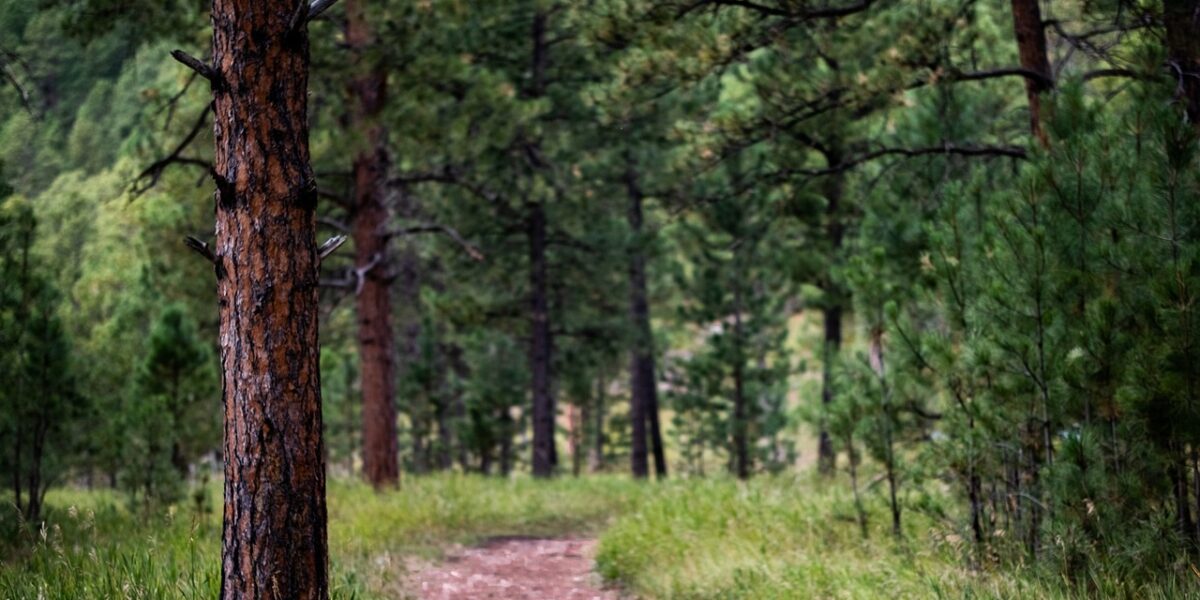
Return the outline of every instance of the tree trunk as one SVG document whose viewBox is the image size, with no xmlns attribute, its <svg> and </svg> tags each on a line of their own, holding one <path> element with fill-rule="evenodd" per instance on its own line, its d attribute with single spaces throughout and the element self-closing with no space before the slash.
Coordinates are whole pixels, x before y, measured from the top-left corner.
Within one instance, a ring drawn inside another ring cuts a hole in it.
<svg viewBox="0 0 1200 600">
<path fill-rule="evenodd" d="M 307 92 L 309 59 L 306 26 L 291 27 L 297 3 L 290 0 L 214 0 L 212 5 L 216 206 L 216 269 L 218 289 L 223 400 L 225 408 L 225 490 L 222 562 L 222 598 L 293 599 L 328 597 L 325 473 L 322 433 L 318 331 L 318 263 L 315 214 L 317 195 L 308 149 Z"/>
<path fill-rule="evenodd" d="M 599 376 L 596 381 L 595 404 L 591 420 L 592 437 L 589 458 L 589 471 L 595 473 L 605 469 L 605 457 L 604 453 L 605 439 L 604 425 L 606 418 L 606 405 L 605 382 L 604 376 Z"/>
<path fill-rule="evenodd" d="M 356 268 L 366 270 L 356 297 L 357 331 L 361 369 L 363 452 L 364 475 L 376 489 L 396 485 L 399 477 L 397 431 L 395 401 L 395 344 L 391 321 L 391 303 L 387 227 L 390 215 L 382 198 L 388 166 L 385 133 L 377 121 L 386 99 L 386 75 L 375 65 L 367 65 L 363 54 L 375 40 L 361 0 L 344 0 L 347 19 L 346 38 L 359 72 L 352 80 L 347 90 L 351 116 L 351 127 L 361 139 L 353 161 L 354 192 L 351 231 L 356 253 Z"/>
<path fill-rule="evenodd" d="M 555 443 L 555 399 L 552 392 L 552 339 L 548 298 L 546 220 L 543 203 L 532 202 L 528 205 L 527 232 L 529 247 L 530 290 L 530 369 L 532 380 L 533 445 L 532 468 L 534 476 L 543 478 L 552 476 L 557 462 Z"/>
<path fill-rule="evenodd" d="M 834 362 L 840 350 L 842 338 L 842 308 L 840 304 L 834 304 L 824 309 L 824 342 L 822 352 L 822 390 L 821 399 L 823 412 L 827 414 L 833 401 L 833 376 Z M 818 444 L 818 468 L 821 473 L 827 475 L 832 474 L 836 467 L 836 456 L 831 437 L 822 418 Z"/>
<path fill-rule="evenodd" d="M 890 506 L 892 515 L 892 531 L 894 536 L 899 537 L 902 531 L 901 526 L 901 512 L 898 502 L 898 486 L 896 471 L 892 424 L 891 392 L 888 384 L 884 350 L 882 327 L 876 327 L 871 334 L 869 353 L 869 363 L 875 373 L 880 386 L 884 444 L 886 478 L 888 482 Z"/>
<path fill-rule="evenodd" d="M 508 410 L 504 410 L 499 418 L 501 435 L 500 444 L 500 467 L 501 475 L 506 478 L 511 474 L 513 463 L 513 438 L 515 434 L 515 424 Z"/>
<path fill-rule="evenodd" d="M 744 336 L 742 318 L 743 302 L 740 282 L 734 282 L 734 320 L 735 352 L 733 368 L 734 391 L 733 404 L 733 465 L 736 476 L 745 481 L 750 475 L 750 456 L 749 452 L 747 402 L 745 395 L 745 379 L 744 375 L 745 359 L 743 350 Z"/>
<path fill-rule="evenodd" d="M 649 434 L 651 446 L 651 450 L 653 454 L 656 478 L 660 480 L 666 478 L 668 473 L 660 421 L 660 412 L 657 394 L 657 389 L 653 356 L 649 361 L 649 373 L 647 377 L 653 390 L 649 395 L 645 412 L 648 419 Z"/>
<path fill-rule="evenodd" d="M 834 398 L 834 365 L 841 349 L 844 291 L 827 274 L 824 286 L 825 304 L 823 313 L 824 341 L 822 349 L 822 414 L 827 415 Z M 826 236 L 830 263 L 835 264 L 839 260 L 843 245 L 845 229 L 842 219 L 841 206 L 844 190 L 844 174 L 836 173 L 826 178 L 824 193 L 826 200 Z M 826 475 L 832 474 L 836 468 L 836 452 L 823 415 L 820 424 L 818 447 L 818 471 Z M 827 164 L 832 168 L 841 163 L 842 156 L 834 143 L 825 156 Z"/>
<path fill-rule="evenodd" d="M 1172 66 L 1172 71 L 1178 79 L 1186 116 L 1194 128 L 1200 129 L 1200 0 L 1164 0 L 1164 18 L 1166 31 L 1168 58 Z"/>
<path fill-rule="evenodd" d="M 649 443 L 653 449 L 656 475 L 659 479 L 666 477 L 666 466 L 659 423 L 655 358 L 647 288 L 644 245 L 643 206 L 644 197 L 639 185 L 637 171 L 631 155 L 627 159 L 626 183 L 628 200 L 627 219 L 633 240 L 629 252 L 630 317 L 633 328 L 630 369 L 632 442 L 631 465 L 633 476 L 640 478 L 648 477 L 647 432 L 650 437 Z"/>
<path fill-rule="evenodd" d="M 1041 94 L 1051 89 L 1053 77 L 1048 58 L 1046 38 L 1040 9 L 1039 0 L 1012 0 L 1015 36 L 1017 42 L 1021 67 L 1035 73 L 1037 77 L 1024 77 L 1029 106 L 1031 131 L 1039 140 L 1043 146 L 1048 145 L 1048 139 L 1041 125 Z"/>
</svg>

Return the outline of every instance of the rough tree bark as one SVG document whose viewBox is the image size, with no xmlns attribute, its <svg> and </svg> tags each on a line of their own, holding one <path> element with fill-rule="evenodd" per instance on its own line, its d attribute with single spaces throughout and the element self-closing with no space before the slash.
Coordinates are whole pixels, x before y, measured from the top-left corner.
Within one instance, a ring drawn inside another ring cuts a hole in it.
<svg viewBox="0 0 1200 600">
<path fill-rule="evenodd" d="M 1052 73 L 1048 59 L 1046 38 L 1040 9 L 1039 0 L 1012 0 L 1015 35 L 1018 47 L 1021 68 L 1037 73 L 1038 77 L 1024 77 L 1029 106 L 1031 130 L 1043 146 L 1048 145 L 1048 139 L 1041 125 L 1041 95 L 1052 88 Z"/>
<path fill-rule="evenodd" d="M 325 481 L 319 373 L 318 316 L 318 249 L 315 241 L 317 190 L 309 158 L 307 110 L 309 59 L 307 28 L 294 0 L 212 0 L 213 66 L 205 69 L 213 85 L 216 201 L 216 246 L 211 255 L 217 276 L 225 431 L 225 475 L 222 580 L 222 598 L 291 599 L 326 598 L 328 594 Z"/>
<path fill-rule="evenodd" d="M 628 198 L 627 221 L 634 239 L 629 254 L 630 316 L 633 329 L 630 364 L 631 412 L 632 437 L 631 467 L 634 477 L 645 478 L 649 475 L 647 434 L 654 454 L 656 476 L 661 479 L 666 477 L 666 464 L 658 413 L 656 369 L 653 345 L 653 332 L 650 319 L 644 250 L 642 246 L 643 226 L 643 193 L 639 185 L 637 170 L 630 156 L 625 177 Z"/>
<path fill-rule="evenodd" d="M 385 131 L 377 121 L 386 101 L 387 76 L 376 64 L 368 64 L 363 54 L 375 41 L 363 0 L 344 0 L 347 21 L 346 38 L 359 73 L 353 77 L 347 89 L 352 129 L 362 138 L 353 160 L 354 191 L 351 228 L 351 236 L 355 246 L 357 269 L 367 269 L 356 297 L 357 329 L 361 369 L 363 448 L 363 471 L 368 481 L 377 488 L 397 485 L 399 475 L 395 400 L 395 344 L 391 321 L 391 279 L 386 226 L 390 215 L 384 199 L 388 162 Z"/>
<path fill-rule="evenodd" d="M 1173 75 L 1178 79 L 1186 116 L 1194 128 L 1200 129 L 1200 0 L 1164 0 L 1164 11 L 1168 55 Z"/>
</svg>

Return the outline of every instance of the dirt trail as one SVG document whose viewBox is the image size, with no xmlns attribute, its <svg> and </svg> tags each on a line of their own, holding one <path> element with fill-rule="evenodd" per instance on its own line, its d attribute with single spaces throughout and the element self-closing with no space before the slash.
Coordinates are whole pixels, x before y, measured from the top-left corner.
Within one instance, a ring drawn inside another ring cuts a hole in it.
<svg viewBox="0 0 1200 600">
<path fill-rule="evenodd" d="M 508 599 L 525 600 L 615 600 L 621 597 L 617 591 L 603 588 L 599 577 L 593 570 L 592 558 L 596 540 L 579 538 L 551 539 L 509 537 L 493 539 L 479 546 L 452 551 L 444 562 L 415 570 L 409 580 L 409 590 L 420 600 Z"/>
</svg>

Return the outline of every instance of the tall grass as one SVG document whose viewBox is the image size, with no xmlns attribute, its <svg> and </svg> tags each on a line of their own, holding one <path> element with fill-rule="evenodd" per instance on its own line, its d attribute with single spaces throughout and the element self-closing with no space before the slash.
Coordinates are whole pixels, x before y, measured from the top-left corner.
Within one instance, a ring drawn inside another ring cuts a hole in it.
<svg viewBox="0 0 1200 600">
<path fill-rule="evenodd" d="M 745 484 L 722 478 L 641 484 L 619 477 L 564 478 L 548 482 L 444 475 L 406 479 L 399 492 L 377 493 L 358 482 L 332 481 L 329 492 L 331 575 L 334 598 L 401 597 L 405 569 L 416 560 L 435 560 L 439 550 L 453 543 L 469 544 L 491 536 L 589 534 L 601 536 L 597 560 L 600 573 L 641 597 L 669 599 L 716 598 L 1177 598 L 1200 597 L 1200 579 L 1185 558 L 1174 571 L 1149 577 L 1130 566 L 1100 559 L 1071 585 L 1055 574 L 994 564 L 973 570 L 966 567 L 964 542 L 944 516 L 955 504 L 939 497 L 910 498 L 902 541 L 893 540 L 882 500 L 873 499 L 870 539 L 860 537 L 851 496 L 842 487 L 814 478 L 760 478 Z M 217 510 L 199 514 L 191 504 L 145 511 L 112 491 L 54 490 L 44 525 L 18 524 L 10 507 L 0 519 L 0 595 L 1 599 L 154 598 L 212 599 L 218 593 L 220 524 Z M 209 506 L 220 507 L 219 487 L 208 489 Z"/>
<path fill-rule="evenodd" d="M 632 508 L 649 490 L 626 479 L 612 477 L 536 482 L 526 479 L 502 480 L 456 475 L 408 478 L 399 492 L 378 493 L 356 482 L 331 481 L 329 492 L 329 530 L 333 598 L 391 597 L 397 590 L 409 556 L 433 557 L 447 543 L 470 543 L 494 535 L 558 535 L 599 530 L 614 515 Z M 200 514 L 188 503 L 149 511 L 131 506 L 126 497 L 112 491 L 52 490 L 44 523 L 19 523 L 11 503 L 5 507 L 0 527 L 0 599 L 162 598 L 205 599 L 217 597 L 219 589 L 220 510 Z M 212 486 L 208 506 L 220 507 L 220 488 Z"/>
<path fill-rule="evenodd" d="M 901 599 L 948 598 L 1141 598 L 1154 599 L 1200 597 L 1200 580 L 1186 563 L 1149 581 L 1123 578 L 1121 569 L 1097 556 L 1096 566 L 1074 583 L 1065 582 L 1056 575 L 1012 565 L 989 564 L 970 570 L 964 557 L 968 549 L 953 521 L 945 519 L 939 497 L 913 498 L 923 509 L 906 511 L 904 535 L 898 540 L 891 535 L 889 514 L 881 499 L 872 507 L 873 519 L 867 540 L 861 537 L 849 491 L 812 478 L 760 478 L 744 484 L 727 479 L 675 482 L 661 488 L 638 509 L 618 519 L 602 536 L 597 558 L 601 573 L 643 597 L 671 599 L 714 598 L 788 599 L 793 598 Z"/>
</svg>

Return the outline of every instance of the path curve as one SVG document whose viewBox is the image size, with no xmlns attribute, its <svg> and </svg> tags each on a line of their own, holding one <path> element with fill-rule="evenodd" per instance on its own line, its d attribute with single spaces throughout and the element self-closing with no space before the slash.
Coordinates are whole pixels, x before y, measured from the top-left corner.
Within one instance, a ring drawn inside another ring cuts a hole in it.
<svg viewBox="0 0 1200 600">
<path fill-rule="evenodd" d="M 442 563 L 418 569 L 410 577 L 410 590 L 421 600 L 503 599 L 508 600 L 618 600 L 621 596 L 616 590 L 603 588 L 600 578 L 593 570 L 594 539 L 576 538 L 555 539 L 507 537 L 492 539 L 481 545 L 452 551 Z"/>
</svg>

